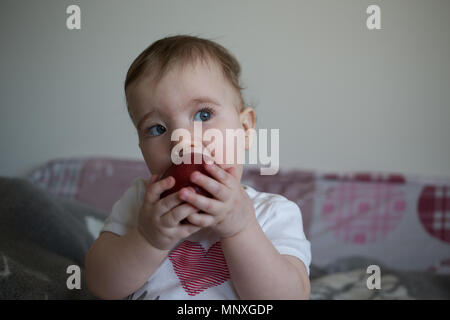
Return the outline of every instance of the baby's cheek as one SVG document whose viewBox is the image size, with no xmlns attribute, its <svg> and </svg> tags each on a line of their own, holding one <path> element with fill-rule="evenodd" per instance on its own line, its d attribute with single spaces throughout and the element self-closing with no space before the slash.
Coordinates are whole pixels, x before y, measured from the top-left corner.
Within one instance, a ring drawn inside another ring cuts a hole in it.
<svg viewBox="0 0 450 320">
<path fill-rule="evenodd" d="M 224 161 L 228 164 L 243 164 L 245 161 L 245 136 L 239 134 L 232 138 L 230 138 L 225 142 L 223 150 L 224 154 Z"/>
<path fill-rule="evenodd" d="M 237 129 L 240 128 L 230 129 L 227 134 L 226 129 L 220 128 L 221 136 L 214 134 L 213 142 L 208 134 L 206 139 L 205 135 L 203 138 L 207 140 L 204 144 L 212 155 L 216 163 L 223 164 L 234 164 L 239 163 L 243 164 L 245 160 L 245 135 L 243 131 Z"/>
<path fill-rule="evenodd" d="M 155 173 L 160 173 L 168 165 L 163 156 L 163 153 L 148 151 L 150 150 L 143 149 L 142 152 L 143 157 L 148 168 L 150 172 Z"/>
</svg>

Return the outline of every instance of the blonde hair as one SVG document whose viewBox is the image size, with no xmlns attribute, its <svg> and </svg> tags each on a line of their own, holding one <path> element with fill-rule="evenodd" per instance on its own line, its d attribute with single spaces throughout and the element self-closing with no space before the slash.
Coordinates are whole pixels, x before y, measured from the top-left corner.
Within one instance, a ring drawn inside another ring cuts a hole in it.
<svg viewBox="0 0 450 320">
<path fill-rule="evenodd" d="M 127 73 L 124 85 L 125 93 L 128 86 L 140 78 L 141 76 L 151 74 L 152 80 L 158 82 L 170 69 L 176 65 L 182 66 L 195 62 L 199 57 L 203 62 L 208 62 L 208 58 L 217 63 L 221 68 L 225 79 L 228 80 L 237 93 L 239 98 L 238 111 L 242 110 L 246 104 L 244 101 L 242 94 L 243 87 L 241 86 L 239 78 L 241 73 L 241 68 L 239 63 L 235 57 L 226 49 L 222 46 L 211 40 L 188 35 L 175 35 L 158 40 L 145 49 L 132 63 Z M 127 104 L 128 112 L 131 110 Z"/>
</svg>

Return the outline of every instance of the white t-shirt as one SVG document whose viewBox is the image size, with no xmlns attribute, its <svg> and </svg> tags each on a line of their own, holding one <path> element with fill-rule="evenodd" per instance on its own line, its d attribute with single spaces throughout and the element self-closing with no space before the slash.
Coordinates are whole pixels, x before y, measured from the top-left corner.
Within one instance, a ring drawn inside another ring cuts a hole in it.
<svg viewBox="0 0 450 320">
<path fill-rule="evenodd" d="M 219 238 L 208 229 L 203 229 L 180 241 L 174 248 L 144 285 L 128 298 L 134 299 L 238 299 L 231 283 L 225 259 L 221 249 Z M 301 212 L 298 206 L 293 202 L 280 195 L 268 193 L 259 192 L 248 186 L 243 185 L 254 205 L 257 220 L 266 236 L 280 253 L 297 257 L 305 264 L 308 274 L 311 260 L 310 242 L 306 238 L 304 233 Z M 123 236 L 137 224 L 138 213 L 142 203 L 146 188 L 147 180 L 138 178 L 133 181 L 132 185 L 114 205 L 111 213 L 106 219 L 101 232 L 108 231 Z"/>
</svg>

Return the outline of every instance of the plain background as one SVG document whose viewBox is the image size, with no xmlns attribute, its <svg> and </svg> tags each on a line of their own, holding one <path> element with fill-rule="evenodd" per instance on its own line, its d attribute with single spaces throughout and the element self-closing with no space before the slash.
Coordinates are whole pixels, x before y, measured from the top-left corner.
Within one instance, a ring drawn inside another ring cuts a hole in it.
<svg viewBox="0 0 450 320">
<path fill-rule="evenodd" d="M 280 128 L 280 163 L 282 168 L 298 168 L 325 171 L 377 171 L 450 176 L 450 1 L 446 0 L 341 0 L 301 1 L 235 0 L 231 1 L 207 0 L 83 0 L 2 0 L 0 14 L 0 151 L 0 176 L 23 176 L 46 161 L 56 158 L 94 156 L 107 156 L 130 159 L 142 159 L 135 130 L 126 110 L 123 89 L 125 74 L 132 61 L 140 52 L 157 39 L 176 34 L 190 34 L 215 40 L 230 50 L 241 63 L 245 99 L 256 106 L 258 119 L 257 128 Z M 66 25 L 66 7 L 75 3 L 81 7 L 81 30 L 67 30 Z M 366 9 L 371 3 L 381 7 L 381 30 L 368 30 L 366 26 Z"/>
</svg>

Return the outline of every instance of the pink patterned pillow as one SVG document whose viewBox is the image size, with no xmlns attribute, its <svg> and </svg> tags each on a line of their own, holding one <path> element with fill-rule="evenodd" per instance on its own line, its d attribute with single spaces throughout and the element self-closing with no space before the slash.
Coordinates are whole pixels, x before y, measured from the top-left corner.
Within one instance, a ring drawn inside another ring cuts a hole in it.
<svg viewBox="0 0 450 320">
<path fill-rule="evenodd" d="M 138 177 L 149 178 L 150 175 L 144 161 L 112 158 L 93 157 L 91 158 L 80 158 L 58 159 L 53 160 L 41 167 L 37 169 L 30 175 L 29 180 L 35 184 L 57 195 L 74 199 L 97 208 L 104 210 L 105 214 L 109 213 L 113 205 L 130 186 L 134 179 Z"/>
<path fill-rule="evenodd" d="M 259 191 L 279 194 L 297 203 L 301 209 L 305 234 L 311 243 L 313 263 L 317 266 L 325 266 L 343 257 L 360 256 L 374 259 L 387 266 L 398 269 L 417 270 L 427 270 L 442 273 L 450 273 L 450 178 L 442 177 L 427 177 L 396 174 L 364 173 L 326 174 L 294 169 L 281 169 L 276 176 L 261 176 L 258 169 L 254 167 L 246 167 L 241 182 L 252 187 Z M 106 217 L 113 205 L 137 177 L 149 178 L 149 173 L 144 161 L 125 159 L 93 157 L 82 158 L 54 159 L 30 174 L 29 180 L 52 193 L 74 199 L 104 210 Z"/>
</svg>

